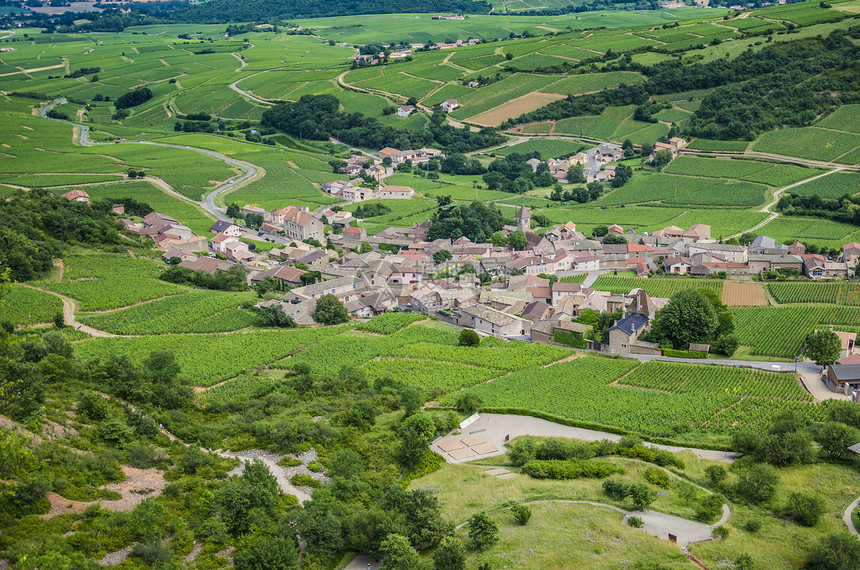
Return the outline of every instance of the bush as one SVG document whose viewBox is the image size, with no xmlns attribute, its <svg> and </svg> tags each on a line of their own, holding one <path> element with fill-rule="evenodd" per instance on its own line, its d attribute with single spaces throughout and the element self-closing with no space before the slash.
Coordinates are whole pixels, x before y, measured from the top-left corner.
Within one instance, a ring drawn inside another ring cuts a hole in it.
<svg viewBox="0 0 860 570">
<path fill-rule="evenodd" d="M 141 560 L 145 564 L 150 567 L 161 566 L 169 564 L 171 560 L 171 554 L 170 550 L 159 542 L 151 542 L 136 544 L 132 549 L 130 555 Z"/>
<path fill-rule="evenodd" d="M 318 480 L 314 479 L 308 474 L 296 474 L 291 478 L 291 483 L 296 486 L 299 486 L 315 488 L 320 486 L 321 484 Z"/>
<path fill-rule="evenodd" d="M 476 347 L 480 345 L 481 340 L 478 334 L 472 330 L 468 329 L 464 329 L 459 336 L 459 346 L 472 347 Z"/>
<path fill-rule="evenodd" d="M 482 397 L 470 391 L 459 394 L 456 400 L 456 408 L 470 415 L 478 412 L 483 405 Z"/>
<path fill-rule="evenodd" d="M 283 570 L 289 570 L 297 567 L 297 549 L 293 541 L 287 538 L 275 536 L 275 537 L 265 536 L 267 537 L 256 537 L 247 543 L 245 547 L 237 551 L 234 560 L 236 570 L 256 570 L 266 568 L 277 568 Z"/>
<path fill-rule="evenodd" d="M 799 492 L 791 492 L 788 499 L 787 509 L 794 517 L 798 522 L 804 526 L 811 527 L 816 525 L 821 516 L 826 510 L 823 500 L 819 497 L 815 495 Z"/>
<path fill-rule="evenodd" d="M 108 416 L 109 410 L 109 406 L 107 400 L 99 394 L 92 392 L 85 392 L 79 395 L 77 410 L 84 418 L 90 421 L 102 421 Z"/>
<path fill-rule="evenodd" d="M 723 526 L 715 527 L 712 531 L 712 535 L 714 539 L 720 539 L 725 540 L 729 534 L 729 529 L 725 525 L 721 525 Z"/>
<path fill-rule="evenodd" d="M 524 526 L 528 523 L 532 515 L 532 511 L 527 507 L 523 505 L 514 505 L 511 509 L 514 519 L 519 525 Z"/>
<path fill-rule="evenodd" d="M 762 521 L 759 519 L 751 519 L 745 523 L 742 527 L 745 531 L 752 533 L 756 533 L 761 529 L 762 525 Z"/>
<path fill-rule="evenodd" d="M 460 540 L 450 536 L 443 538 L 433 555 L 433 570 L 464 570 L 466 566 L 466 554 Z"/>
<path fill-rule="evenodd" d="M 535 458 L 535 440 L 528 438 L 519 438 L 516 440 L 508 444 L 509 449 L 508 454 L 509 458 L 513 465 L 517 466 L 521 466 Z"/>
<path fill-rule="evenodd" d="M 581 478 L 591 478 L 602 479 L 612 474 L 622 472 L 619 468 L 609 462 L 603 461 L 563 460 L 534 460 L 523 465 L 522 472 L 536 479 L 567 480 Z"/>
<path fill-rule="evenodd" d="M 846 531 L 839 532 L 830 534 L 821 539 L 810 551 L 805 567 L 818 570 L 854 570 L 857 566 L 857 560 L 860 560 L 860 542 L 857 538 Z"/>
<path fill-rule="evenodd" d="M 647 481 L 655 485 L 665 489 L 669 488 L 670 480 L 668 474 L 661 470 L 654 468 L 648 468 L 645 473 L 644 476 Z"/>
<path fill-rule="evenodd" d="M 631 486 L 630 491 L 630 496 L 633 502 L 639 509 L 643 509 L 651 504 L 656 499 L 656 495 L 645 483 L 636 483 Z"/>
<path fill-rule="evenodd" d="M 742 496 L 755 503 L 760 503 L 768 501 L 774 497 L 777 491 L 779 483 L 779 476 L 775 468 L 767 464 L 756 464 L 742 470 L 738 476 L 738 491 Z"/>
<path fill-rule="evenodd" d="M 727 473 L 725 468 L 721 465 L 711 465 L 706 468 L 705 471 L 706 474 L 710 480 L 714 485 L 718 485 L 727 478 Z"/>
<path fill-rule="evenodd" d="M 603 481 L 603 490 L 605 494 L 614 500 L 618 501 L 622 501 L 631 494 L 631 486 L 620 481 L 610 480 Z"/>
<path fill-rule="evenodd" d="M 632 527 L 637 528 L 641 528 L 645 525 L 641 518 L 632 515 L 627 518 L 627 524 Z"/>
<path fill-rule="evenodd" d="M 488 517 L 486 513 L 481 512 L 474 515 L 470 518 L 467 524 L 468 528 L 468 534 L 472 548 L 479 550 L 485 550 L 489 548 L 498 541 L 498 527 L 496 523 Z"/>
<path fill-rule="evenodd" d="M 695 509 L 696 517 L 707 522 L 712 522 L 718 520 L 722 512 L 722 507 L 725 501 L 723 496 L 719 494 L 710 495 L 709 494 L 695 505 Z"/>
<path fill-rule="evenodd" d="M 189 475 L 196 474 L 200 468 L 210 466 L 214 464 L 214 458 L 196 446 L 189 446 L 179 462 L 179 467 L 182 472 Z"/>
</svg>

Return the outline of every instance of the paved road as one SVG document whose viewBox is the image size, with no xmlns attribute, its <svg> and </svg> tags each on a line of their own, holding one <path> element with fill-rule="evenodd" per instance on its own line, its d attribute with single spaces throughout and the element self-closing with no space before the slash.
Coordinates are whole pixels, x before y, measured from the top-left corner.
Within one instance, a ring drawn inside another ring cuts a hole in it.
<svg viewBox="0 0 860 570">
<path fill-rule="evenodd" d="M 189 150 L 203 154 L 222 161 L 245 172 L 237 178 L 232 178 L 208 194 L 202 202 L 195 202 L 218 219 L 232 222 L 233 220 L 225 215 L 222 210 L 215 206 L 215 198 L 220 194 L 226 191 L 238 188 L 255 178 L 259 173 L 260 169 L 255 165 L 229 157 L 220 153 L 206 149 L 188 146 L 148 141 L 122 141 L 118 143 L 95 143 L 88 140 L 88 126 L 70 121 L 66 121 L 58 119 L 52 119 L 71 125 L 80 129 L 80 144 L 87 147 L 104 144 L 139 144 Z M 40 117 L 47 118 L 47 114 L 54 106 L 68 102 L 64 99 L 59 99 L 41 108 Z M 244 228 L 248 231 L 254 231 L 249 228 Z"/>
<path fill-rule="evenodd" d="M 246 98 L 262 105 L 271 106 L 276 105 L 273 102 L 261 99 L 241 89 L 236 85 L 240 82 L 271 70 L 265 70 L 240 78 L 229 85 L 229 88 Z M 242 61 L 244 67 L 244 60 L 239 60 Z"/>
<path fill-rule="evenodd" d="M 812 160 L 775 154 L 747 151 L 742 152 L 720 151 L 701 151 L 689 149 L 683 149 L 678 154 L 682 156 L 691 156 L 704 155 L 711 156 L 715 155 L 756 158 L 763 158 L 786 163 L 818 167 L 839 167 L 849 170 L 858 170 L 860 167 L 830 162 Z"/>
<path fill-rule="evenodd" d="M 605 439 L 618 442 L 621 438 L 619 435 L 605 432 L 567 426 L 534 417 L 505 414 L 482 414 L 475 422 L 462 430 L 460 435 L 449 435 L 439 438 L 431 444 L 430 448 L 453 464 L 463 463 L 477 459 L 502 455 L 506 452 L 504 445 L 507 435 L 511 439 L 516 437 L 529 435 L 539 437 L 561 437 L 577 439 L 584 441 L 599 441 Z M 497 451 L 464 459 L 454 459 L 439 446 L 469 437 L 479 437 L 495 448 Z M 645 442 L 646 446 L 662 449 L 672 452 L 689 450 L 702 459 L 725 461 L 733 461 L 736 454 L 729 452 L 654 444 Z"/>
<path fill-rule="evenodd" d="M 526 504 L 541 503 L 582 504 L 613 510 L 624 515 L 622 521 L 626 524 L 628 517 L 633 516 L 640 518 L 643 522 L 642 530 L 658 538 L 667 540 L 670 533 L 677 537 L 677 543 L 681 546 L 686 546 L 694 542 L 700 542 L 712 539 L 712 529 L 721 524 L 709 525 L 660 512 L 651 510 L 635 511 L 627 511 L 613 505 L 594 501 L 559 499 L 544 499 L 546 500 L 527 501 Z M 469 523 L 462 523 L 456 527 L 461 528 Z"/>
<path fill-rule="evenodd" d="M 788 185 L 775 191 L 772 201 L 761 209 L 760 212 L 770 214 L 767 218 L 752 227 L 733 235 L 729 236 L 727 239 L 738 237 L 746 233 L 757 231 L 778 217 L 780 213 L 770 211 L 775 207 L 779 200 L 782 193 L 787 190 L 829 175 L 835 172 L 846 170 L 842 166 L 811 178 Z"/>
<path fill-rule="evenodd" d="M 856 536 L 858 535 L 858 531 L 855 527 L 853 520 L 852 515 L 857 509 L 860 504 L 860 496 L 858 496 L 846 509 L 843 514 L 843 519 L 849 531 Z"/>
</svg>

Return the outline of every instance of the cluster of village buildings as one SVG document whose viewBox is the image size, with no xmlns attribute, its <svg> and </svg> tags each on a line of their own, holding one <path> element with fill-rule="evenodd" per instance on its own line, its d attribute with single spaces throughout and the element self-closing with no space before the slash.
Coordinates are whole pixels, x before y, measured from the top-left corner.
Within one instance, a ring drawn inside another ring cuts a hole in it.
<svg viewBox="0 0 860 570">
<path fill-rule="evenodd" d="M 265 220 L 260 232 L 280 236 L 282 246 L 259 254 L 239 238 L 255 237 L 236 224 L 219 220 L 210 229 L 216 236 L 209 241 L 169 216 L 153 212 L 139 221 L 119 218 L 128 231 L 151 238 L 164 252 L 162 258 L 189 269 L 213 274 L 241 264 L 246 268 L 250 286 L 271 276 L 284 294 L 262 304 L 279 304 L 299 325 L 311 325 L 317 299 L 330 293 L 340 299 L 354 318 L 369 318 L 388 311 L 404 310 L 432 314 L 445 321 L 489 335 L 543 341 L 578 338 L 578 345 L 618 354 L 659 354 L 660 347 L 639 338 L 649 330 L 656 311 L 667 303 L 668 299 L 652 298 L 639 288 L 621 296 L 563 279 L 568 276 L 623 271 L 643 276 L 658 273 L 685 278 L 752 275 L 775 270 L 792 270 L 813 279 L 848 277 L 860 258 L 860 243 L 845 243 L 841 259 L 834 261 L 817 254 L 807 254 L 804 244 L 783 245 L 764 235 L 745 245 L 723 244 L 712 238 L 710 225 L 697 224 L 687 229 L 672 226 L 647 234 L 613 224 L 607 234 L 621 237 L 624 241 L 586 237 L 572 221 L 550 228 L 542 235 L 532 232 L 530 210 L 520 207 L 516 226 L 505 226 L 502 232 L 524 231 L 527 242 L 523 250 L 471 242 L 468 238 L 427 240 L 430 220 L 408 227 L 391 227 L 370 237 L 350 212 L 327 210 L 315 213 L 297 205 L 270 211 L 246 205 L 241 212 L 261 214 Z M 588 326 L 574 321 L 586 310 L 615 312 L 620 308 L 624 314 L 609 331 L 608 346 L 583 338 Z M 860 356 L 829 369 L 823 379 L 835 389 L 845 390 L 851 381 L 860 384 Z M 852 355 L 856 334 L 839 332 L 845 355 Z M 89 197 L 80 189 L 66 194 L 67 199 L 88 202 Z M 302 278 L 307 272 L 319 272 L 320 280 L 308 285 Z M 435 264 L 433 254 L 445 250 L 451 258 Z M 327 225 L 342 228 L 342 232 L 324 234 Z M 123 205 L 114 205 L 114 212 L 123 215 Z M 359 253 L 364 243 L 370 245 L 370 252 Z M 336 249 L 324 249 L 326 240 Z"/>
</svg>

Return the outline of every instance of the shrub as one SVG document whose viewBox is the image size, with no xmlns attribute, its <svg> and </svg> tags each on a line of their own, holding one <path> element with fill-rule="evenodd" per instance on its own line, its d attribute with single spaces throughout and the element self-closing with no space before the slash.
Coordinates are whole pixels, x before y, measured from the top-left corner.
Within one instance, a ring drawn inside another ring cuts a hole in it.
<svg viewBox="0 0 860 570">
<path fill-rule="evenodd" d="M 498 541 L 498 527 L 496 523 L 488 517 L 486 513 L 481 512 L 474 515 L 470 518 L 467 524 L 468 528 L 468 534 L 472 548 L 479 550 L 486 550 Z"/>
<path fill-rule="evenodd" d="M 755 565 L 753 560 L 750 555 L 746 554 L 742 554 L 737 557 L 734 561 L 734 566 L 735 570 L 755 570 Z"/>
<path fill-rule="evenodd" d="M 740 494 L 749 500 L 755 503 L 760 503 L 768 501 L 774 497 L 777 491 L 779 483 L 779 476 L 775 468 L 770 465 L 764 464 L 756 464 L 742 470 L 739 474 L 738 489 Z"/>
<path fill-rule="evenodd" d="M 472 330 L 468 329 L 464 329 L 459 336 L 459 346 L 472 347 L 476 347 L 480 345 L 481 340 L 478 334 Z"/>
<path fill-rule="evenodd" d="M 84 392 L 79 395 L 77 411 L 85 418 L 90 421 L 101 421 L 105 419 L 109 412 L 109 406 L 107 400 L 100 395 L 94 392 Z"/>
<path fill-rule="evenodd" d="M 179 467 L 182 472 L 189 475 L 196 474 L 199 469 L 204 467 L 211 466 L 214 462 L 214 458 L 196 446 L 190 446 L 187 450 L 179 462 Z"/>
<path fill-rule="evenodd" d="M 722 507 L 725 501 L 723 496 L 718 494 L 711 495 L 709 494 L 695 505 L 695 509 L 696 517 L 708 522 L 712 522 L 718 519 L 722 512 Z"/>
<path fill-rule="evenodd" d="M 860 557 L 860 542 L 857 538 L 846 531 L 839 532 L 830 534 L 821 539 L 811 550 L 807 559 L 806 567 L 818 570 L 854 570 Z"/>
<path fill-rule="evenodd" d="M 725 468 L 721 465 L 711 465 L 706 468 L 705 471 L 706 474 L 710 480 L 714 485 L 718 485 L 727 478 L 727 473 Z"/>
<path fill-rule="evenodd" d="M 611 480 L 607 480 L 603 482 L 603 490 L 605 494 L 614 500 L 619 501 L 623 501 L 626 497 L 630 495 L 631 491 L 630 485 L 624 483 L 619 481 Z"/>
<path fill-rule="evenodd" d="M 314 479 L 308 474 L 296 474 L 291 478 L 291 483 L 296 486 L 301 486 L 315 488 L 320 486 L 321 484 L 318 480 Z"/>
<path fill-rule="evenodd" d="M 433 555 L 433 570 L 464 570 L 466 566 L 466 555 L 461 540 L 450 536 L 443 539 Z"/>
<path fill-rule="evenodd" d="M 481 397 L 473 392 L 470 391 L 459 394 L 456 400 L 456 407 L 465 413 L 470 415 L 478 412 L 483 405 L 483 401 Z"/>
<path fill-rule="evenodd" d="M 522 472 L 536 479 L 564 480 L 582 478 L 593 478 L 602 479 L 614 473 L 622 472 L 619 468 L 609 462 L 603 461 L 563 460 L 534 460 L 523 465 Z"/>
<path fill-rule="evenodd" d="M 514 505 L 511 509 L 514 519 L 519 525 L 524 526 L 527 524 L 532 515 L 532 511 L 527 507 L 523 505 Z"/>
<path fill-rule="evenodd" d="M 171 554 L 170 550 L 159 542 L 151 542 L 136 544 L 132 549 L 130 555 L 141 560 L 145 564 L 150 567 L 160 567 L 169 564 L 171 560 Z"/>
<path fill-rule="evenodd" d="M 823 500 L 819 497 L 815 495 L 799 492 L 791 492 L 788 499 L 787 509 L 794 517 L 798 522 L 804 526 L 811 527 L 816 525 L 820 517 L 826 510 Z"/>
<path fill-rule="evenodd" d="M 670 484 L 670 479 L 667 473 L 661 470 L 654 468 L 648 468 L 645 473 L 644 476 L 647 481 L 657 486 L 667 489 Z"/>
<path fill-rule="evenodd" d="M 714 539 L 720 539 L 725 540 L 729 534 L 729 529 L 725 525 L 721 525 L 723 526 L 715 527 L 712 531 L 712 535 Z"/>
<path fill-rule="evenodd" d="M 645 525 L 642 519 L 636 516 L 629 516 L 627 519 L 627 524 L 632 527 L 637 528 L 641 528 Z"/>
<path fill-rule="evenodd" d="M 759 519 L 750 519 L 744 524 L 742 528 L 746 531 L 752 533 L 757 533 L 761 528 L 763 522 Z"/>
<path fill-rule="evenodd" d="M 643 509 L 652 503 L 656 499 L 656 495 L 645 483 L 636 483 L 631 486 L 630 491 L 630 495 L 633 502 L 639 509 Z"/>
</svg>

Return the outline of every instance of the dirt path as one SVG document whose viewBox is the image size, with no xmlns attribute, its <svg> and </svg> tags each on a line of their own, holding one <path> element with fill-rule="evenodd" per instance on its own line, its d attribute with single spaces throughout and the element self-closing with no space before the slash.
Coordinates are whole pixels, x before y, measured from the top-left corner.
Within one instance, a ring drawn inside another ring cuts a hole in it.
<svg viewBox="0 0 860 570">
<path fill-rule="evenodd" d="M 94 337 L 115 337 L 122 336 L 95 329 L 75 320 L 76 306 L 76 301 L 71 298 L 50 290 L 38 288 L 22 282 L 22 286 L 53 295 L 59 297 L 63 303 L 63 313 L 64 321 L 67 326 L 71 326 Z"/>
</svg>

